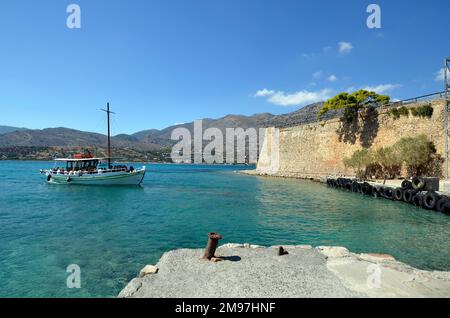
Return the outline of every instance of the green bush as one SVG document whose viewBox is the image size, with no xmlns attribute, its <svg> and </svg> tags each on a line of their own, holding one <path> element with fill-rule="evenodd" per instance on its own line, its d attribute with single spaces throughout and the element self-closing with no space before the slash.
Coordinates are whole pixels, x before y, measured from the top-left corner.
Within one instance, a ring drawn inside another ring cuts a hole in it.
<svg viewBox="0 0 450 318">
<path fill-rule="evenodd" d="M 441 156 L 437 154 L 435 146 L 424 134 L 414 137 L 410 137 L 402 138 L 392 146 L 379 148 L 375 151 L 364 149 L 355 151 L 350 158 L 344 158 L 344 166 L 355 169 L 358 177 L 363 177 L 372 176 L 388 178 L 394 178 L 400 175 L 402 166 L 405 165 L 408 176 L 418 175 L 419 176 L 435 176 L 439 177 L 441 174 L 443 160 Z"/>
<path fill-rule="evenodd" d="M 395 120 L 400 118 L 400 116 L 408 116 L 409 114 L 409 109 L 404 106 L 403 106 L 399 108 L 393 108 L 389 110 L 388 115 L 392 115 Z"/>
<path fill-rule="evenodd" d="M 426 136 L 422 134 L 417 137 L 409 137 L 401 139 L 393 146 L 405 164 L 409 175 L 418 175 L 435 174 L 430 168 L 434 161 L 439 160 L 440 156 L 436 154 L 436 149 L 434 144 L 428 140 Z"/>
<path fill-rule="evenodd" d="M 374 157 L 374 163 L 378 164 L 381 168 L 381 172 L 384 177 L 389 178 L 395 178 L 400 172 L 402 164 L 402 160 L 401 156 L 395 149 L 395 147 L 383 147 L 375 151 Z"/>
<path fill-rule="evenodd" d="M 388 115 L 392 115 L 394 119 L 398 119 L 400 118 L 400 114 L 397 108 L 392 108 L 388 113 Z"/>
<path fill-rule="evenodd" d="M 358 177 L 363 177 L 365 176 L 366 168 L 372 163 L 373 159 L 373 157 L 372 152 L 367 149 L 360 149 L 362 150 L 357 150 L 353 153 L 351 157 L 347 158 L 344 158 L 344 165 L 347 167 L 355 169 Z"/>
<path fill-rule="evenodd" d="M 433 114 L 434 109 L 433 108 L 430 104 L 426 105 L 417 107 L 411 109 L 411 114 L 416 117 L 429 118 L 431 118 Z"/>
</svg>

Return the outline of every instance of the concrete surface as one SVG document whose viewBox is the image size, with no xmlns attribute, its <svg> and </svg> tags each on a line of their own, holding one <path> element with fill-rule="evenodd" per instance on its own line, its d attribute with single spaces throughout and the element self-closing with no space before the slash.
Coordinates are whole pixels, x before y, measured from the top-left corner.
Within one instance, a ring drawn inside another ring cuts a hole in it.
<svg viewBox="0 0 450 318">
<path fill-rule="evenodd" d="M 165 253 L 156 265 L 158 269 L 157 273 L 135 278 L 120 292 L 119 297 L 164 297 L 187 298 L 218 297 L 230 298 L 275 297 L 295 298 L 300 297 L 450 297 L 450 272 L 430 272 L 418 270 L 397 261 L 391 255 L 375 254 L 355 254 L 342 247 L 318 247 L 314 249 L 310 246 L 283 246 L 290 254 L 277 257 L 277 247 L 261 247 L 248 244 L 227 244 L 217 249 L 216 256 L 223 257 L 223 261 L 215 262 L 200 260 L 204 249 L 179 249 Z"/>
</svg>

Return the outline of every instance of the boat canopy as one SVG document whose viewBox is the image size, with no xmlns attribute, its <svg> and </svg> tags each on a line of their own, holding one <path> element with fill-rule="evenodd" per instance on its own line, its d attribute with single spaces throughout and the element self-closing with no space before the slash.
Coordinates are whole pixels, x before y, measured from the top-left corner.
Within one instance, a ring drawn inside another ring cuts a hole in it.
<svg viewBox="0 0 450 318">
<path fill-rule="evenodd" d="M 72 158 L 56 158 L 58 159 L 54 159 L 54 161 L 92 161 L 96 160 L 99 161 L 103 160 L 107 160 L 109 158 L 82 158 L 78 159 Z"/>
</svg>

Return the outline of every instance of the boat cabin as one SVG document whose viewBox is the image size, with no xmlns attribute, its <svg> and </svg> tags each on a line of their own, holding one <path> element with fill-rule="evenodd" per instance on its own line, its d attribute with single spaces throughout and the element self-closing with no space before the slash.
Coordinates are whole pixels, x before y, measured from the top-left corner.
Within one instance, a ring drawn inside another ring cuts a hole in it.
<svg viewBox="0 0 450 318">
<path fill-rule="evenodd" d="M 55 165 L 53 169 L 53 173 L 61 174 L 74 173 L 98 173 L 113 172 L 124 171 L 128 172 L 130 171 L 134 171 L 134 167 L 128 167 L 123 164 L 112 164 L 108 169 L 108 158 L 85 158 L 81 159 L 69 158 L 63 159 L 55 159 Z M 60 166 L 59 162 L 64 163 Z"/>
<path fill-rule="evenodd" d="M 67 171 L 73 170 L 77 171 L 78 170 L 87 170 L 87 171 L 96 169 L 99 163 L 99 159 L 91 159 L 87 160 L 81 160 L 67 161 L 66 166 Z"/>
</svg>

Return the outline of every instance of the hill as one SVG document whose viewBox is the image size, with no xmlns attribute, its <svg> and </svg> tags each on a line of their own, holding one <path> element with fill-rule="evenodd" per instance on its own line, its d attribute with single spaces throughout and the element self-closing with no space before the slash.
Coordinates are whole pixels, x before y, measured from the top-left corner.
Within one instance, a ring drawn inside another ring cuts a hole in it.
<svg viewBox="0 0 450 318">
<path fill-rule="evenodd" d="M 56 128 L 49 128 L 38 130 L 11 127 L 7 126 L 0 126 L 0 147 L 104 147 L 106 144 L 106 136 L 102 134 L 60 127 Z M 274 126 L 279 127 L 283 127 L 307 123 L 317 121 L 317 113 L 324 103 L 315 103 L 290 113 L 279 115 L 273 115 L 269 113 L 262 113 L 249 116 L 231 114 L 218 119 L 205 118 L 202 122 L 203 130 L 213 127 L 218 128 L 225 134 L 226 128 L 260 128 Z M 187 129 L 193 134 L 194 126 L 193 122 L 170 126 L 161 130 L 155 129 L 143 130 L 130 135 L 126 134 L 115 135 L 111 139 L 112 147 L 123 149 L 137 149 L 143 151 L 152 151 L 164 149 L 171 147 L 175 142 L 171 140 L 171 134 L 174 129 L 183 127 Z M 329 113 L 324 119 L 336 115 Z"/>
</svg>

